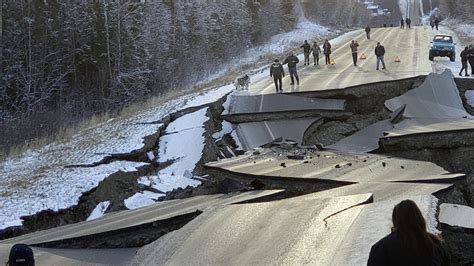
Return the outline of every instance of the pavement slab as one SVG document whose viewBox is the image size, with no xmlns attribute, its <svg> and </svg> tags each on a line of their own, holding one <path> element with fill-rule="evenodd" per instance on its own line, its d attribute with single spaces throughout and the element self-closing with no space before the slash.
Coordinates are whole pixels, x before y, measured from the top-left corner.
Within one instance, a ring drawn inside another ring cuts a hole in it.
<svg viewBox="0 0 474 266">
<path fill-rule="evenodd" d="M 401 182 L 446 183 L 465 178 L 465 174 L 456 174 L 450 173 L 433 163 L 369 154 L 353 154 L 347 153 L 326 151 L 308 155 L 304 160 L 293 160 L 289 159 L 282 153 L 274 152 L 267 150 L 262 152 L 258 155 L 254 155 L 249 153 L 238 157 L 205 164 L 207 168 L 223 174 L 228 173 L 239 175 L 253 176 L 263 179 L 268 178 L 285 180 L 298 179 L 314 180 L 316 182 L 323 181 L 350 182 L 355 183 L 378 182 Z"/>
<path fill-rule="evenodd" d="M 229 104 L 228 102 L 229 109 L 223 112 L 224 115 L 231 114 L 249 113 L 272 112 L 294 111 L 299 110 L 344 110 L 345 106 L 345 100 L 337 99 L 327 99 L 311 98 L 280 94 L 271 94 L 267 95 L 247 96 L 238 96 L 232 95 L 228 98 Z"/>
<path fill-rule="evenodd" d="M 442 132 L 465 131 L 470 131 L 474 130 L 474 119 L 470 118 L 412 118 L 410 119 L 406 119 L 399 123 L 393 126 L 393 128 L 384 132 L 386 133 L 384 137 L 397 137 L 417 134 L 436 133 Z"/>
<path fill-rule="evenodd" d="M 217 208 L 203 216 L 199 217 L 181 229 L 170 234 L 141 249 L 136 256 L 134 263 L 148 265 L 243 265 L 308 264 L 325 261 L 327 265 L 335 255 L 338 244 L 344 239 L 344 233 L 350 226 L 350 222 L 356 218 L 361 209 L 351 207 L 365 203 L 370 200 L 371 194 L 316 200 L 297 200 L 287 199 L 275 202 L 235 205 Z M 326 228 L 324 219 L 341 211 L 341 215 L 336 215 L 331 218 L 331 229 Z"/>
<path fill-rule="evenodd" d="M 390 200 L 369 204 L 372 200 L 372 194 L 353 195 L 353 196 L 314 199 L 311 194 L 305 196 L 272 202 L 225 206 L 220 207 L 200 216 L 179 230 L 171 233 L 139 250 L 133 263 L 148 265 L 295 265 L 307 264 L 328 265 L 361 265 L 366 264 L 371 246 L 390 232 L 392 210 L 399 200 Z M 428 222 L 430 231 L 435 232 L 437 224 L 435 220 L 437 200 L 431 196 L 411 197 L 419 206 Z"/>
<path fill-rule="evenodd" d="M 164 201 L 145 207 L 139 209 L 108 214 L 98 219 L 92 221 L 73 224 L 25 235 L 15 238 L 8 239 L 0 242 L 0 244 L 12 244 L 16 243 L 35 244 L 94 235 L 98 234 L 136 226 L 170 218 L 189 213 L 199 210 L 203 211 L 207 208 L 214 205 L 223 205 L 241 202 L 279 193 L 282 190 L 270 190 L 266 191 L 255 191 L 242 193 L 222 194 L 199 196 L 181 200 Z"/>
<path fill-rule="evenodd" d="M 300 118 L 302 119 L 280 120 L 245 123 L 238 124 L 237 129 L 237 134 L 244 150 L 248 150 L 262 146 L 275 140 L 276 139 L 281 138 L 294 141 L 300 145 L 302 145 L 304 134 L 309 127 L 322 119 L 320 118 Z"/>
<path fill-rule="evenodd" d="M 474 230 L 474 208 L 466 206 L 453 204 L 442 203 L 440 207 L 439 222 L 445 224 L 452 226 L 460 227 L 468 229 Z"/>
<path fill-rule="evenodd" d="M 440 74 L 430 73 L 420 87 L 409 91 L 403 95 L 386 101 L 385 105 L 389 110 L 394 111 L 402 106 L 406 105 L 404 116 L 410 118 L 460 118 L 467 117 L 471 118 L 471 115 L 467 113 L 463 106 L 463 104 L 452 73 L 449 69 Z"/>
</svg>

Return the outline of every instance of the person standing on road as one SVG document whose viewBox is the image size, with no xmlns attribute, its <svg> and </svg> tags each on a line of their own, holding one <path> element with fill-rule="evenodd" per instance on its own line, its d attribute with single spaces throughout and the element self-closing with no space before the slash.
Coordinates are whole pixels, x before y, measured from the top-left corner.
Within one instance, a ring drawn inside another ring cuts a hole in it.
<svg viewBox="0 0 474 266">
<path fill-rule="evenodd" d="M 279 61 L 278 59 L 275 59 L 273 64 L 271 65 L 270 70 L 270 77 L 273 77 L 276 89 L 276 93 L 283 92 L 282 85 L 282 79 L 285 75 L 285 73 L 282 65 Z"/>
<path fill-rule="evenodd" d="M 420 210 L 414 201 L 410 200 L 403 200 L 394 207 L 392 214 L 392 219 L 393 225 L 391 233 L 376 243 L 371 248 L 367 264 L 368 266 L 391 265 L 451 265 L 450 256 L 443 242 L 439 237 L 428 232 L 425 220 Z"/>
<path fill-rule="evenodd" d="M 313 53 L 314 61 L 314 66 L 319 65 L 319 56 L 321 52 L 321 50 L 319 46 L 315 40 L 311 49 L 312 53 Z"/>
<path fill-rule="evenodd" d="M 461 53 L 460 55 L 461 59 L 462 67 L 459 73 L 459 76 L 462 76 L 463 69 L 465 72 L 465 76 L 468 77 L 468 59 L 469 47 L 465 47 L 465 48 Z"/>
<path fill-rule="evenodd" d="M 468 61 L 471 68 L 471 73 L 474 77 L 474 45 L 470 45 L 469 48 L 468 57 Z"/>
<path fill-rule="evenodd" d="M 325 56 L 326 61 L 326 65 L 330 64 L 331 63 L 330 60 L 331 49 L 331 45 L 327 39 L 326 39 L 323 45 L 323 52 Z"/>
<path fill-rule="evenodd" d="M 432 29 L 433 31 L 435 26 L 434 20 L 430 20 L 430 25 Z"/>
<path fill-rule="evenodd" d="M 353 39 L 350 45 L 350 47 L 352 54 L 353 62 L 354 66 L 357 66 L 358 52 L 358 50 L 359 44 L 354 40 Z"/>
<path fill-rule="evenodd" d="M 294 79 L 296 78 L 297 85 L 299 85 L 299 77 L 297 73 L 297 63 L 299 63 L 299 59 L 292 53 L 284 60 L 283 64 L 288 64 L 288 68 L 291 80 L 291 84 L 289 85 L 294 85 Z"/>
<path fill-rule="evenodd" d="M 382 64 L 382 69 L 386 69 L 386 66 L 384 60 L 385 50 L 384 46 L 381 45 L 379 41 L 375 49 L 375 54 L 377 59 L 376 64 L 376 70 L 379 70 L 379 65 L 381 61 Z"/>
<path fill-rule="evenodd" d="M 436 17 L 434 21 L 434 23 L 437 31 L 439 29 L 439 25 L 440 21 L 438 17 Z"/>
<path fill-rule="evenodd" d="M 406 19 L 407 30 L 408 29 L 412 28 L 411 27 L 411 20 L 408 16 Z"/>
<path fill-rule="evenodd" d="M 401 21 L 400 28 L 403 29 L 405 28 L 404 22 L 405 23 L 403 18 L 402 16 Z"/>
<path fill-rule="evenodd" d="M 304 64 L 305 66 L 311 64 L 309 63 L 310 61 L 309 57 L 311 52 L 311 47 L 307 40 L 305 40 L 303 45 L 299 48 L 303 48 L 304 54 L 305 63 Z"/>
<path fill-rule="evenodd" d="M 367 39 L 370 40 L 370 35 L 371 29 L 369 25 L 365 28 L 365 30 Z"/>
</svg>

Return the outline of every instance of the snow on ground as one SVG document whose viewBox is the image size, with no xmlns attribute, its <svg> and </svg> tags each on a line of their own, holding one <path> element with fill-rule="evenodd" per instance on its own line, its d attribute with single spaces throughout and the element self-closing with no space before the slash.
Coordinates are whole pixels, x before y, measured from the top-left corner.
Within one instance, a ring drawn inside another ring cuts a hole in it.
<svg viewBox="0 0 474 266">
<path fill-rule="evenodd" d="M 466 45 L 470 44 L 474 44 L 474 25 L 463 21 L 461 21 L 454 19 L 450 19 L 448 20 L 442 20 L 441 24 L 451 28 L 456 31 L 457 34 L 461 37 L 466 39 L 468 43 L 466 43 Z"/>
<path fill-rule="evenodd" d="M 156 193 L 148 191 L 142 191 L 144 192 L 137 193 L 124 201 L 125 205 L 125 207 L 131 210 L 136 209 L 150 205 L 156 202 L 156 200 L 160 197 L 164 195 L 165 194 Z"/>
<path fill-rule="evenodd" d="M 217 141 L 221 141 L 225 134 L 226 135 L 232 133 L 234 130 L 233 125 L 230 123 L 224 120 L 222 123 L 222 127 L 221 131 L 215 133 L 211 136 Z"/>
<path fill-rule="evenodd" d="M 90 168 L 64 168 L 69 165 L 91 164 L 100 161 L 109 154 L 126 153 L 143 148 L 143 138 L 157 132 L 162 124 L 145 124 L 154 121 L 159 121 L 167 115 L 185 108 L 208 104 L 224 96 L 233 89 L 233 85 L 227 85 L 209 91 L 205 93 L 195 93 L 172 100 L 154 108 L 142 111 L 128 118 L 115 118 L 79 132 L 69 139 L 54 142 L 41 148 L 28 150 L 19 155 L 0 162 L 0 230 L 12 226 L 20 226 L 22 221 L 19 217 L 30 215 L 46 209 L 57 210 L 70 207 L 78 203 L 79 196 L 97 186 L 100 181 L 119 170 L 126 171 L 133 171 L 144 164 L 128 162 L 117 162 Z"/>
<path fill-rule="evenodd" d="M 54 211 L 61 209 L 67 208 L 76 204 L 83 193 L 96 187 L 98 183 L 110 175 L 120 170 L 126 172 L 134 171 L 139 167 L 147 164 L 144 163 L 127 162 L 117 161 L 110 164 L 101 165 L 93 168 L 59 168 L 52 166 L 46 169 L 40 169 L 41 175 L 27 177 L 20 179 L 15 176 L 2 175 L 0 190 L 0 230 L 14 224 L 21 225 L 21 221 L 20 217 L 30 215 L 43 210 L 50 209 Z M 4 168 L 2 170 L 7 173 L 17 171 L 18 165 L 3 164 Z M 28 167 L 27 163 L 24 167 Z"/>
<path fill-rule="evenodd" d="M 169 161 L 174 160 L 173 164 L 167 167 L 159 172 L 157 182 L 153 182 L 153 187 L 161 191 L 166 192 L 179 187 L 196 186 L 200 184 L 200 182 L 192 179 L 192 173 L 197 164 L 201 159 L 204 148 L 205 141 L 204 136 L 205 130 L 204 125 L 209 119 L 206 115 L 209 108 L 205 108 L 184 116 L 176 120 L 168 126 L 165 136 L 160 139 L 159 162 L 163 163 Z"/>
<path fill-rule="evenodd" d="M 216 101 L 223 97 L 225 95 L 231 92 L 236 88 L 233 84 L 229 84 L 203 94 L 197 95 L 188 99 L 186 103 L 182 108 L 182 109 L 200 106 L 202 105 L 211 103 Z"/>
<path fill-rule="evenodd" d="M 89 217 L 85 220 L 88 221 L 89 221 L 97 219 L 103 216 L 110 205 L 110 201 L 103 201 L 105 202 L 100 202 L 96 207 L 91 213 Z"/>
<path fill-rule="evenodd" d="M 157 176 L 149 176 L 140 178 L 139 183 L 158 190 L 165 193 L 177 188 L 191 186 L 195 187 L 202 183 L 192 178 L 194 177 L 192 173 L 200 160 L 204 149 L 205 141 L 204 135 L 205 131 L 204 125 L 209 119 L 207 115 L 208 108 L 203 108 L 199 110 L 181 117 L 169 124 L 166 130 L 165 135 L 161 137 L 159 145 L 159 152 L 158 159 L 160 163 L 164 163 L 174 161 L 171 165 L 159 171 Z"/>
<path fill-rule="evenodd" d="M 334 30 L 309 21 L 305 19 L 301 19 L 294 30 L 289 32 L 279 34 L 274 36 L 265 44 L 253 47 L 248 50 L 239 57 L 234 59 L 228 64 L 224 66 L 220 72 L 214 74 L 213 77 L 217 77 L 224 74 L 228 69 L 248 64 L 253 64 L 262 58 L 269 55 L 274 55 L 277 57 L 282 58 L 286 56 L 285 52 L 300 47 L 303 43 L 305 39 L 312 43 L 315 40 L 320 40 L 328 38 L 333 35 L 342 33 L 338 30 Z"/>
<path fill-rule="evenodd" d="M 98 162 L 110 154 L 128 153 L 143 148 L 143 138 L 156 133 L 162 125 L 151 123 L 162 119 L 167 115 L 185 108 L 199 106 L 211 103 L 232 91 L 235 87 L 231 84 L 205 92 L 194 93 L 177 98 L 150 109 L 141 111 L 127 117 L 118 117 L 83 130 L 69 138 L 54 142 L 41 148 L 28 150 L 17 156 L 0 161 L 0 229 L 21 224 L 20 216 L 27 216 L 46 209 L 57 210 L 75 205 L 82 193 L 96 187 L 100 181 L 119 170 L 132 171 L 144 164 L 128 162 L 117 162 L 90 168 L 64 168 L 69 165 L 86 165 Z M 168 156 L 163 158 L 178 158 L 174 164 L 160 172 L 158 177 L 154 177 L 153 181 L 159 190 L 168 191 L 175 187 L 196 186 L 199 182 L 190 178 L 203 146 L 202 137 L 203 128 L 195 123 L 191 127 L 178 133 L 167 136 L 162 140 L 168 142 Z M 323 39 L 337 32 L 302 19 L 294 31 L 275 36 L 269 43 L 251 49 L 240 58 L 228 65 L 234 67 L 258 61 L 261 55 L 269 53 L 280 53 L 291 48 L 298 47 L 304 40 Z M 267 76 L 268 66 L 253 71 L 252 81 Z M 203 122 L 202 116 L 197 116 L 199 122 Z M 169 148 L 176 144 L 178 149 Z"/>
</svg>

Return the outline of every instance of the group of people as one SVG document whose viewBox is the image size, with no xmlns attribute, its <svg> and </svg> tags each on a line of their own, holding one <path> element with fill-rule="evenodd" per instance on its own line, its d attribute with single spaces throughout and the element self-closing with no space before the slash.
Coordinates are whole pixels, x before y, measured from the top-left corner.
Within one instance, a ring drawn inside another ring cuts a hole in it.
<svg viewBox="0 0 474 266">
<path fill-rule="evenodd" d="M 462 67 L 459 73 L 459 76 L 462 76 L 462 72 L 465 71 L 465 76 L 467 77 L 469 76 L 468 71 L 468 62 L 471 67 L 471 73 L 474 77 L 474 45 L 470 45 L 463 50 L 460 55 L 461 59 Z"/>
<path fill-rule="evenodd" d="M 297 71 L 297 64 L 299 63 L 299 59 L 292 53 L 281 63 L 277 58 L 276 58 L 270 68 L 270 75 L 274 80 L 276 91 L 278 93 L 283 92 L 282 85 L 282 80 L 285 76 L 283 65 L 287 64 L 291 80 L 290 85 L 295 85 L 299 85 L 299 77 Z M 319 57 L 322 52 L 325 56 L 325 61 L 326 65 L 332 64 L 331 59 L 331 50 L 332 46 L 328 40 L 325 40 L 321 50 L 316 40 L 311 46 L 306 39 L 301 47 L 304 53 L 304 66 L 310 65 L 310 55 L 313 54 L 314 60 L 314 66 L 319 65 Z M 386 69 L 385 60 L 384 62 L 385 48 L 379 41 L 375 47 L 376 63 L 376 70 L 379 70 L 381 64 L 383 69 Z M 359 43 L 352 39 L 350 46 L 354 66 L 357 66 L 358 56 L 358 51 Z M 370 27 L 366 27 L 367 38 L 370 39 Z"/>
<path fill-rule="evenodd" d="M 411 28 L 411 19 L 408 17 L 405 19 L 404 20 L 402 16 L 400 23 L 400 28 L 403 29 L 405 28 L 405 24 L 406 24 L 406 28 L 409 29 Z"/>
<path fill-rule="evenodd" d="M 281 63 L 280 63 L 279 59 L 275 59 L 273 63 L 270 68 L 270 77 L 273 77 L 277 93 L 283 92 L 282 85 L 282 80 L 285 75 L 283 65 L 288 64 L 288 71 L 290 75 L 291 81 L 290 85 L 295 85 L 295 80 L 298 86 L 300 81 L 297 71 L 297 64 L 299 63 L 299 59 L 292 53 Z M 326 65 L 331 64 L 330 56 L 331 52 L 331 45 L 328 40 L 325 40 L 322 51 L 316 40 L 311 46 L 306 39 L 303 45 L 299 48 L 303 48 L 304 56 L 304 65 L 310 65 L 310 55 L 313 54 L 314 62 L 314 66 L 319 65 L 320 54 L 323 53 L 326 59 Z"/>
<path fill-rule="evenodd" d="M 303 48 L 304 55 L 305 61 L 304 65 L 310 65 L 310 55 L 313 54 L 314 62 L 314 66 L 319 65 L 319 60 L 321 52 L 325 55 L 326 59 L 326 64 L 330 64 L 331 45 L 328 40 L 325 40 L 322 51 L 319 45 L 316 41 L 311 45 L 309 44 L 307 40 L 305 40 L 304 44 L 299 48 Z"/>
</svg>

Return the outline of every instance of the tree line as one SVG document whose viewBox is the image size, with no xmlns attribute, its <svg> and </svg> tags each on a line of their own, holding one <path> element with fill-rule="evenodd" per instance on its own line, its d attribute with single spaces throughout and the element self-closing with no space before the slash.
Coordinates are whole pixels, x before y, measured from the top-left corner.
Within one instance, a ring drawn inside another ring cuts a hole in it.
<svg viewBox="0 0 474 266">
<path fill-rule="evenodd" d="M 219 1 L 209 0 L 199 1 L 177 0 L 100 0 L 78 1 L 44 0 L 0 0 L 0 50 L 0 138 L 0 150 L 9 144 L 18 143 L 45 133 L 50 133 L 65 125 L 77 122 L 85 117 L 106 111 L 117 110 L 133 102 L 139 101 L 149 96 L 185 88 L 205 79 L 230 59 L 237 57 L 250 47 L 264 43 L 273 35 L 291 30 L 299 20 L 293 11 L 298 0 L 249 0 Z M 338 0 L 336 5 L 320 0 L 317 5 L 309 3 L 304 4 L 310 15 L 325 14 L 321 22 L 335 22 L 342 18 L 344 22 L 357 23 L 356 14 L 334 17 L 338 10 L 351 13 L 350 6 L 343 4 L 358 2 L 354 0 Z"/>
</svg>

